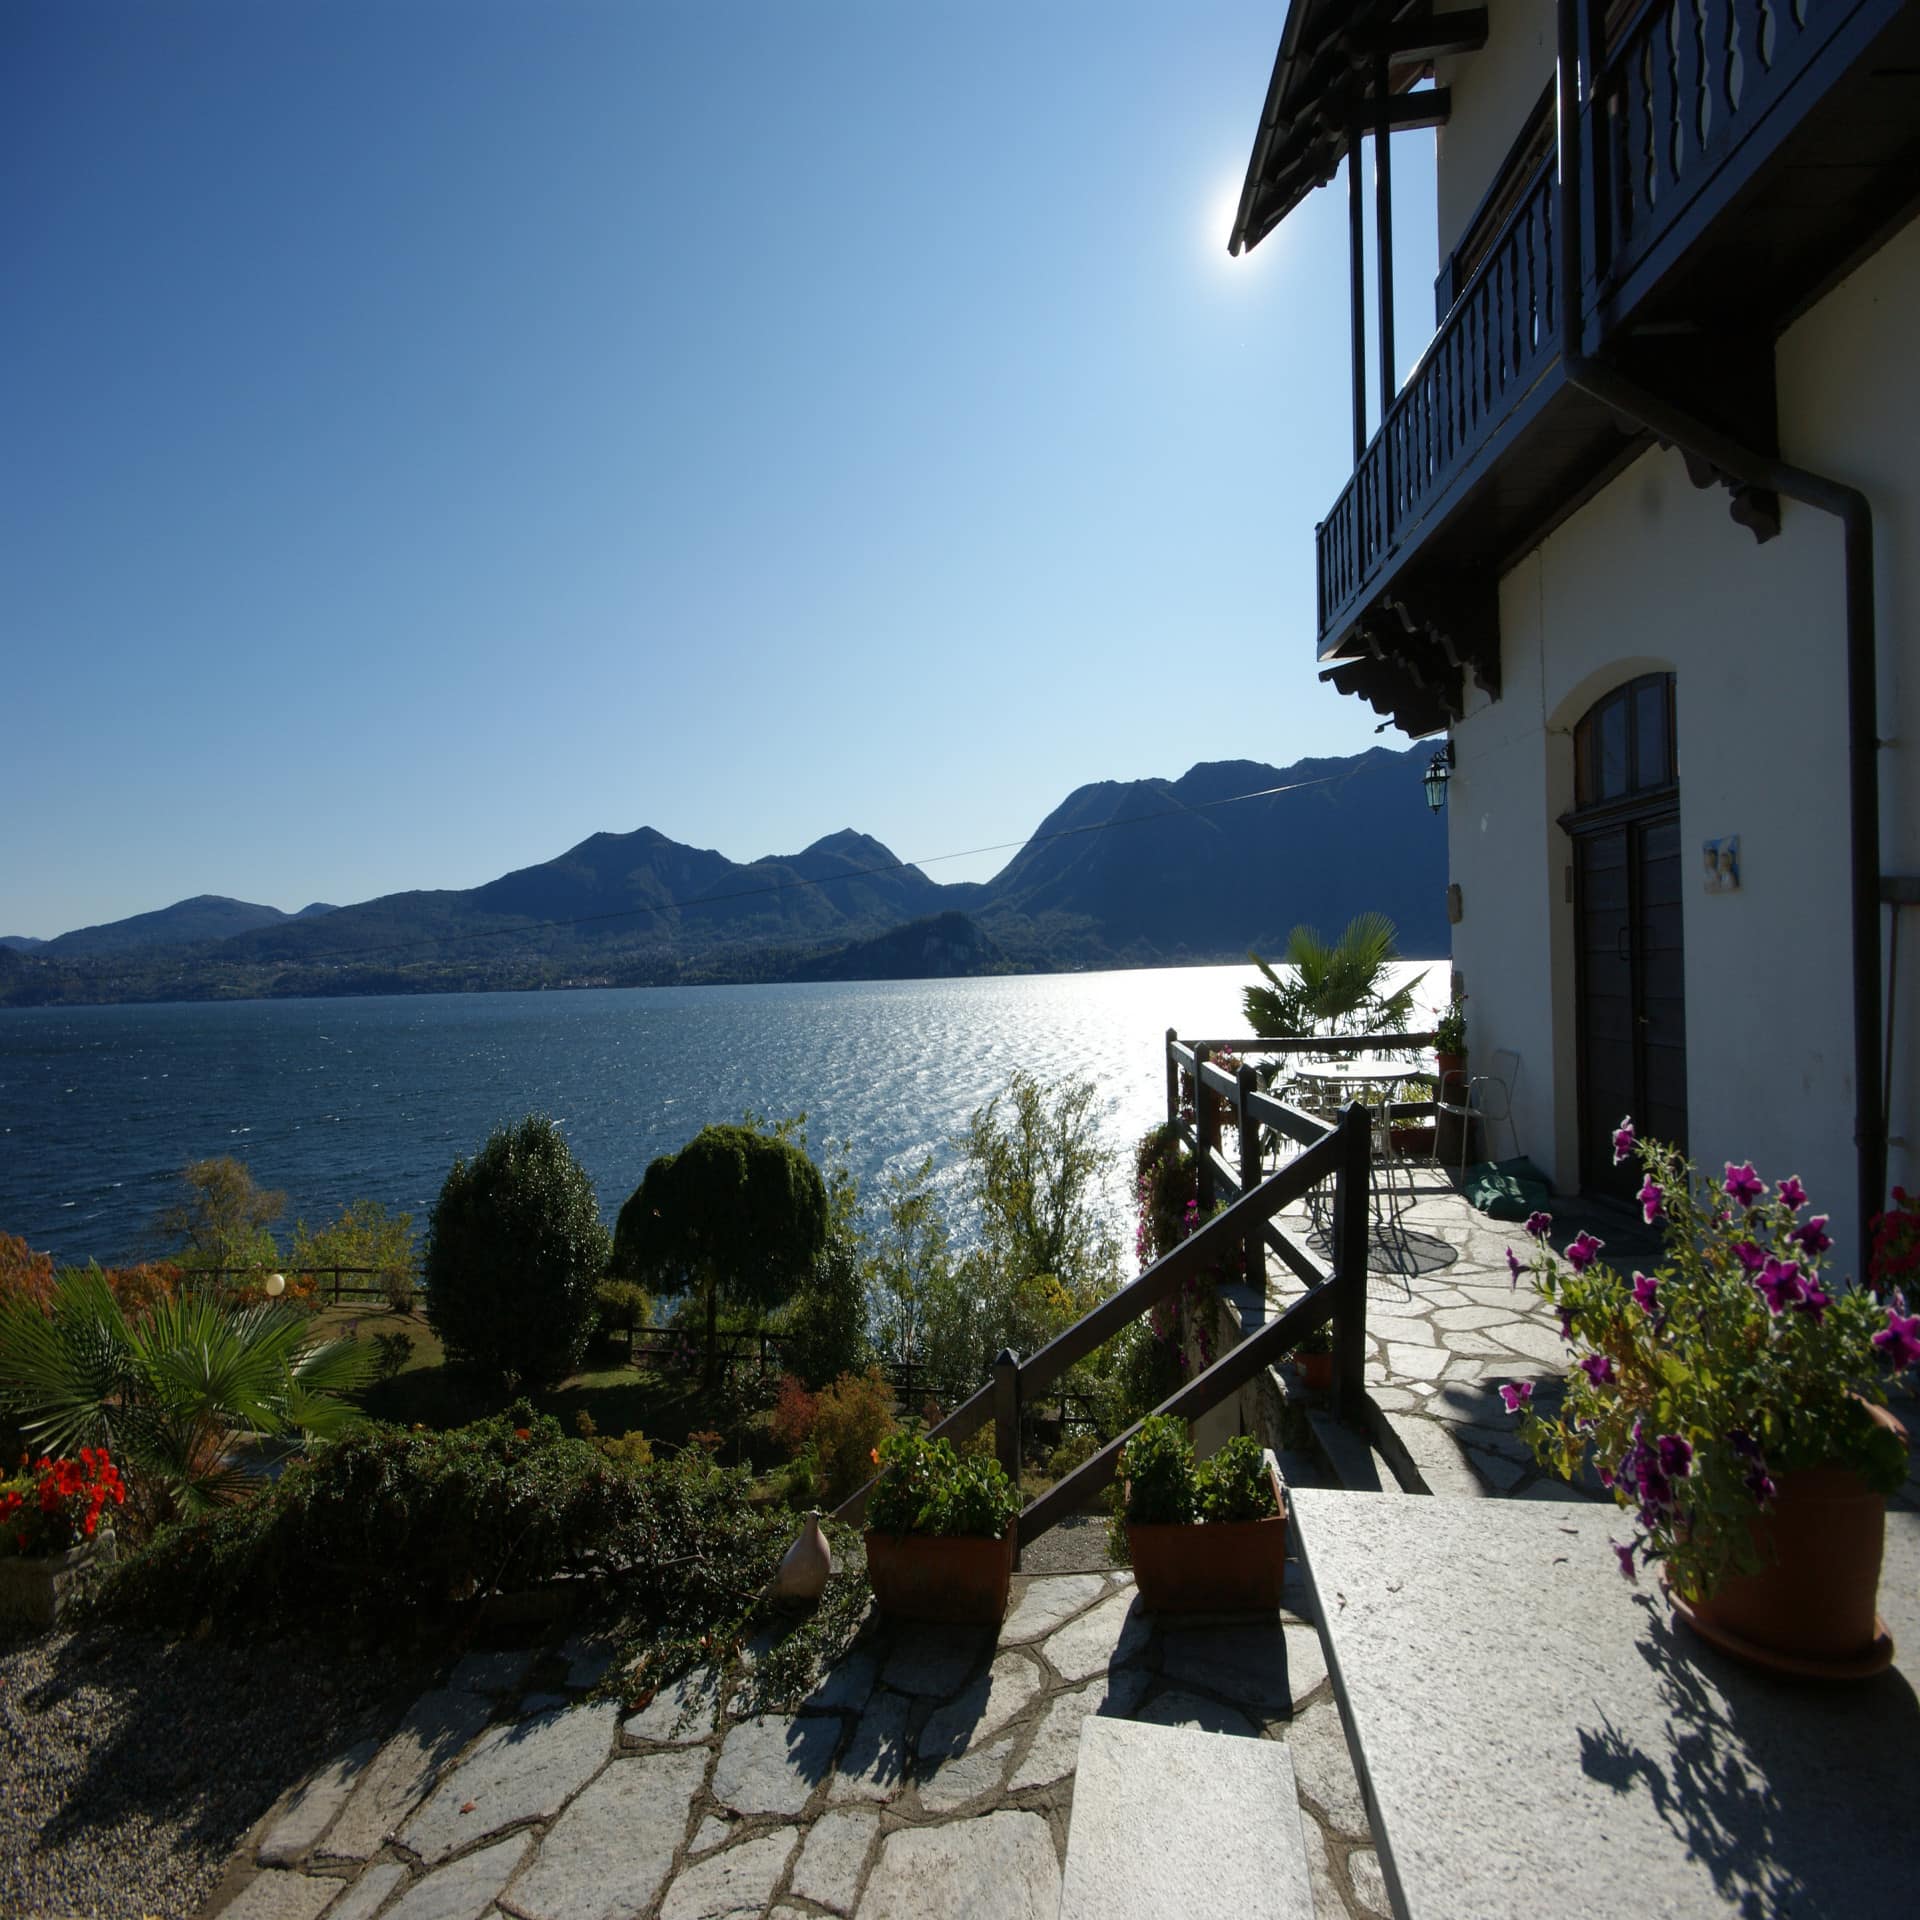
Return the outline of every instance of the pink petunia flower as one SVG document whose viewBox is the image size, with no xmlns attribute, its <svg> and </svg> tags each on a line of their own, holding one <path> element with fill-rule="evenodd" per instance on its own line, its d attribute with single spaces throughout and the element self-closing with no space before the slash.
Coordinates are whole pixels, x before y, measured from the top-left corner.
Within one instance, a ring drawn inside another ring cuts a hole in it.
<svg viewBox="0 0 1920 1920">
<path fill-rule="evenodd" d="M 1765 1186 L 1750 1162 L 1737 1167 L 1733 1163 L 1727 1162 L 1724 1189 L 1728 1196 L 1743 1206 L 1751 1208 L 1765 1192 Z"/>
<path fill-rule="evenodd" d="M 1619 1165 L 1630 1157 L 1635 1150 L 1636 1138 L 1630 1116 L 1625 1116 L 1613 1136 L 1613 1164 Z"/>
</svg>

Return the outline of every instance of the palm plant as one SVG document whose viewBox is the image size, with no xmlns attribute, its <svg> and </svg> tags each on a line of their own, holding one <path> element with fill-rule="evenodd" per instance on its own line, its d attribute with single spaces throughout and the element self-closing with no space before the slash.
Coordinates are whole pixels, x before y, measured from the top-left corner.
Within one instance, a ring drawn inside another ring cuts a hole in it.
<svg viewBox="0 0 1920 1920">
<path fill-rule="evenodd" d="M 63 1272 L 45 1309 L 20 1298 L 0 1305 L 0 1402 L 31 1441 L 50 1453 L 70 1455 L 83 1445 L 105 1447 L 159 1493 L 172 1513 L 198 1513 L 245 1490 L 250 1477 L 234 1456 L 235 1440 L 247 1432 L 309 1440 L 331 1438 L 360 1417 L 347 1397 L 370 1378 L 370 1358 L 355 1342 L 315 1340 L 306 1317 L 280 1304 L 239 1306 L 211 1292 L 189 1292 L 129 1319 L 96 1268 Z"/>
<path fill-rule="evenodd" d="M 1337 942 L 1328 942 L 1314 927 L 1296 926 L 1290 934 L 1285 959 L 1296 977 L 1285 980 L 1257 954 L 1249 955 L 1268 983 L 1245 988 L 1242 1003 L 1253 1032 L 1267 1037 L 1405 1032 L 1424 973 L 1391 993 L 1384 991 L 1386 971 L 1398 961 L 1395 926 L 1385 914 L 1369 910 L 1351 920 Z"/>
</svg>

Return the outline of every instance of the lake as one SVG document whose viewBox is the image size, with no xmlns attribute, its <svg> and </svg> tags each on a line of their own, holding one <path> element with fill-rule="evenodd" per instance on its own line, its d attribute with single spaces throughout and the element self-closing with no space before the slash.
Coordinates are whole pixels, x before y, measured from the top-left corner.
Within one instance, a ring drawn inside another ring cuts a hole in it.
<svg viewBox="0 0 1920 1920">
<path fill-rule="evenodd" d="M 592 1179 L 609 1224 L 649 1163 L 715 1121 L 808 1114 L 812 1145 L 842 1139 L 864 1189 L 932 1152 L 949 1191 L 958 1175 L 953 1139 L 1020 1065 L 1045 1079 L 1084 1074 L 1099 1087 L 1102 1138 L 1123 1155 L 1164 1110 L 1163 1032 L 1222 1037 L 1245 1030 L 1238 999 L 1253 970 L 1231 966 L 945 981 L 620 990 L 18 1010 L 0 1014 L 0 1226 L 65 1261 L 130 1259 L 151 1251 L 147 1230 L 188 1160 L 231 1153 L 289 1199 L 283 1226 L 328 1220 L 350 1199 L 375 1199 L 424 1221 L 452 1160 L 477 1150 L 494 1124 L 540 1110 L 555 1116 Z M 1116 1165 L 1107 1204 L 1131 1244 L 1128 1174 Z"/>
</svg>

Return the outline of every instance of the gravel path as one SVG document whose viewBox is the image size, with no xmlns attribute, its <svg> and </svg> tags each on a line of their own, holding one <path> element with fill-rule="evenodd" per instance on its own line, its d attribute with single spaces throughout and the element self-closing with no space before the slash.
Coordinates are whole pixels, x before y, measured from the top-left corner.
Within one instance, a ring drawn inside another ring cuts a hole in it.
<svg viewBox="0 0 1920 1920">
<path fill-rule="evenodd" d="M 95 1629 L 0 1641 L 0 1915 L 17 1920 L 191 1920 L 245 1835 L 276 1798 L 327 1754 L 354 1737 L 386 1731 L 420 1681 L 421 1664 L 379 1652 L 346 1656 L 293 1642 L 239 1649 L 211 1642 L 174 1642 L 126 1629 Z"/>
</svg>

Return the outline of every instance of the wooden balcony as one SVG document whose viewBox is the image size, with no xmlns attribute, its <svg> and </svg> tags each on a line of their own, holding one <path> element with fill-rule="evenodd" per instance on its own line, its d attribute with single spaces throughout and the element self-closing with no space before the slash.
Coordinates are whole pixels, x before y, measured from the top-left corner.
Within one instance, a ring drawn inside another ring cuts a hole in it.
<svg viewBox="0 0 1920 1920">
<path fill-rule="evenodd" d="M 1591 22 L 1582 43 L 1597 49 L 1582 85 L 1581 323 L 1583 352 L 1613 357 L 1755 445 L 1775 444 L 1771 353 L 1777 333 L 1903 218 L 1920 188 L 1920 8 L 1895 0 L 1648 0 Z M 1336 686 L 1361 694 L 1412 732 L 1432 731 L 1460 712 L 1462 671 L 1498 692 L 1497 577 L 1645 443 L 1562 376 L 1558 170 L 1551 153 L 1529 178 L 1316 534 L 1319 652 Z"/>
</svg>

